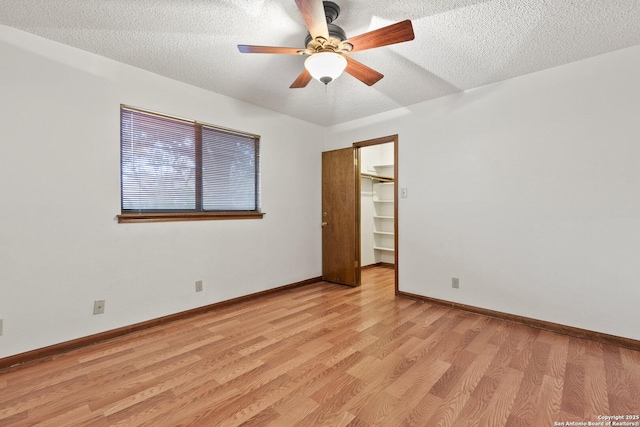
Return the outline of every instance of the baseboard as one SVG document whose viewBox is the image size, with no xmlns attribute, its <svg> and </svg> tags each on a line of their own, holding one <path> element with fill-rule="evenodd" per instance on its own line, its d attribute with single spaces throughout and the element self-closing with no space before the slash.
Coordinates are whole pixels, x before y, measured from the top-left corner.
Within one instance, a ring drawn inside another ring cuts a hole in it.
<svg viewBox="0 0 640 427">
<path fill-rule="evenodd" d="M 393 269 L 395 269 L 395 265 L 393 263 L 379 262 L 377 263 L 371 264 L 364 266 L 361 267 L 361 270 L 364 270 L 379 267 Z"/>
<path fill-rule="evenodd" d="M 295 288 L 312 284 L 322 281 L 322 277 L 316 277 L 310 279 L 228 300 L 166 316 L 84 337 L 3 358 L 0 359 L 0 370 L 17 365 L 35 361 L 90 345 L 105 341 L 150 328 L 195 316 L 220 308 L 277 293 Z"/>
<path fill-rule="evenodd" d="M 636 340 L 578 328 L 564 325 L 501 312 L 458 303 L 438 299 L 410 293 L 400 291 L 395 295 L 461 310 L 516 323 L 522 324 L 531 327 L 577 338 L 587 339 L 595 342 L 622 347 L 637 351 L 640 351 L 640 340 Z"/>
</svg>

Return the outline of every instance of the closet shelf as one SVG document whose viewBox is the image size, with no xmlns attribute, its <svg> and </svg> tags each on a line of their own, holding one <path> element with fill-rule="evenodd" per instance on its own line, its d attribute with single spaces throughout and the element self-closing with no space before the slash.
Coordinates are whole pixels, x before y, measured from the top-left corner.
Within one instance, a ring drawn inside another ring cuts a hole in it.
<svg viewBox="0 0 640 427">
<path fill-rule="evenodd" d="M 395 211 L 395 184 L 392 178 L 385 180 L 379 180 L 372 178 L 373 183 L 363 182 L 363 185 L 371 186 L 373 193 L 373 197 L 369 197 L 367 201 L 368 207 L 367 215 L 372 227 L 369 236 L 365 238 L 366 244 L 371 257 L 376 261 L 389 262 L 393 263 L 396 252 L 395 249 L 395 241 L 397 236 L 394 231 Z M 393 177 L 394 172 L 394 167 L 392 163 L 389 165 L 376 165 L 370 166 L 369 172 L 376 177 Z"/>
</svg>

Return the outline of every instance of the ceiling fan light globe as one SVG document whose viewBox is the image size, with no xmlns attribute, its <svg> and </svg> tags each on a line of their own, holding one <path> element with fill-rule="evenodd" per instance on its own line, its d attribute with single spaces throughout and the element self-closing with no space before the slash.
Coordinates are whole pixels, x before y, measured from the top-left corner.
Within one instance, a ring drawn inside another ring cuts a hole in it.
<svg viewBox="0 0 640 427">
<path fill-rule="evenodd" d="M 312 77 L 326 84 L 334 80 L 340 76 L 347 66 L 347 61 L 345 57 L 335 52 L 321 52 L 311 55 L 305 62 L 305 67 Z"/>
</svg>

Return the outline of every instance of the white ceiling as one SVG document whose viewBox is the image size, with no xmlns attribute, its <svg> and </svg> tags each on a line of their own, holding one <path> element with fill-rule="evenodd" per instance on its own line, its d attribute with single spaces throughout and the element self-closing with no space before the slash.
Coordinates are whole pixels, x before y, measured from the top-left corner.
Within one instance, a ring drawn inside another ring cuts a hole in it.
<svg viewBox="0 0 640 427">
<path fill-rule="evenodd" d="M 258 105 L 323 126 L 327 126 L 363 117 L 631 46 L 640 44 L 640 0 L 334 0 L 343 10 L 334 23 L 345 29 L 349 38 L 404 19 L 412 19 L 416 40 L 400 44 L 354 53 L 354 58 L 386 76 L 371 88 L 347 74 L 326 86 L 314 80 L 305 89 L 289 89 L 290 85 L 302 70 L 304 57 L 288 55 L 240 54 L 236 44 L 303 47 L 307 30 L 293 0 L 0 0 L 0 23 L 48 38 L 165 76 Z"/>
</svg>

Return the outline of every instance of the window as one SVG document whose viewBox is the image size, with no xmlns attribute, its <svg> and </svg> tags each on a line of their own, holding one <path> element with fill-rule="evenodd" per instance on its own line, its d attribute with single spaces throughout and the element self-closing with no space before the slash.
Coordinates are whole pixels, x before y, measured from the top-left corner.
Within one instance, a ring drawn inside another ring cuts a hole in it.
<svg viewBox="0 0 640 427">
<path fill-rule="evenodd" d="M 121 105 L 121 214 L 118 218 L 120 222 L 261 218 L 260 205 L 260 191 L 259 136 L 225 129 L 193 121 L 175 118 Z"/>
</svg>

